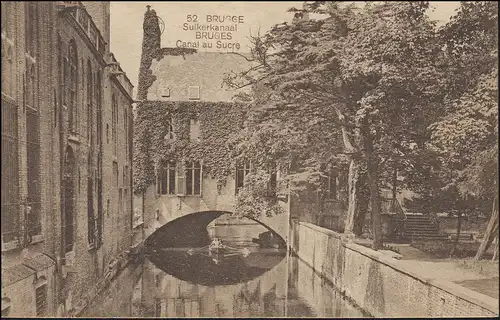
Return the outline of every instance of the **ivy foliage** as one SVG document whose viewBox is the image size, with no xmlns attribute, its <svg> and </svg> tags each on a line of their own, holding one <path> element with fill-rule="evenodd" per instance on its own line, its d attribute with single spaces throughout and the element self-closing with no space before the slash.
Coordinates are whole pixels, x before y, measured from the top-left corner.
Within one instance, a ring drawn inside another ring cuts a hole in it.
<svg viewBox="0 0 500 320">
<path fill-rule="evenodd" d="M 199 161 L 203 163 L 203 174 L 217 180 L 219 189 L 224 186 L 228 177 L 232 176 L 235 168 L 234 161 L 231 150 L 227 142 L 229 136 L 240 129 L 243 123 L 245 112 L 244 104 L 227 102 L 187 101 L 147 101 L 138 106 L 137 117 L 135 121 L 134 176 L 134 194 L 142 194 L 155 180 L 155 164 L 163 160 L 174 161 Z M 199 139 L 190 139 L 190 128 L 192 120 L 198 120 L 200 131 Z"/>
</svg>

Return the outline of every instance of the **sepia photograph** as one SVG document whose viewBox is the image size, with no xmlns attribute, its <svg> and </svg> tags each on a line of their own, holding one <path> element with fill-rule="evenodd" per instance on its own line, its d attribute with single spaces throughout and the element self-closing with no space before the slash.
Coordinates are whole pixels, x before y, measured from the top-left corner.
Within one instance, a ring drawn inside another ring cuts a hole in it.
<svg viewBox="0 0 500 320">
<path fill-rule="evenodd" d="M 498 2 L 490 1 L 1 1 L 1 253 L 1 318 L 470 318 L 499 316 L 498 95 Z"/>
</svg>

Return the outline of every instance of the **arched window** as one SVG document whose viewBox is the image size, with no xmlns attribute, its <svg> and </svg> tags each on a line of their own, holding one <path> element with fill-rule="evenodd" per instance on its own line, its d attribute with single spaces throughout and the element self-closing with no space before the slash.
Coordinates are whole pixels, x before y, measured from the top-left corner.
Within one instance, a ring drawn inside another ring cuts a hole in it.
<svg viewBox="0 0 500 320">
<path fill-rule="evenodd" d="M 64 203 L 63 210 L 63 219 L 62 228 L 64 251 L 66 253 L 73 251 L 74 237 L 74 221 L 75 199 L 75 171 L 76 166 L 74 154 L 72 148 L 68 146 L 65 155 L 65 161 L 63 187 L 63 199 Z"/>
<path fill-rule="evenodd" d="M 69 127 L 70 131 L 75 132 L 77 131 L 77 105 L 76 107 L 78 74 L 77 72 L 78 68 L 78 59 L 76 45 L 74 40 L 71 40 L 68 49 L 68 78 L 69 78 L 67 82 L 69 86 L 68 91 L 68 105 Z"/>
</svg>

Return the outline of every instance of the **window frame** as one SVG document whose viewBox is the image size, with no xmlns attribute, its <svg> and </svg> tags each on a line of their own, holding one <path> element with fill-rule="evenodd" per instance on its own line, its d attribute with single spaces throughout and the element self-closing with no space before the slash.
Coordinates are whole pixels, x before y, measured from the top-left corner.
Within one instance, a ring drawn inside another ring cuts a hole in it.
<svg viewBox="0 0 500 320">
<path fill-rule="evenodd" d="M 68 83 L 67 97 L 68 119 L 68 127 L 71 133 L 78 133 L 78 110 L 77 106 L 78 96 L 78 55 L 76 43 L 73 38 L 68 45 L 67 68 L 67 79 L 66 83 Z"/>
<path fill-rule="evenodd" d="M 46 282 L 42 284 L 35 287 L 35 308 L 36 316 L 38 317 L 47 316 L 48 308 L 48 286 Z M 40 307 L 39 303 L 39 291 L 41 291 L 41 295 L 43 299 L 43 300 Z"/>
<path fill-rule="evenodd" d="M 240 161 L 236 162 L 236 166 L 235 171 L 236 169 L 235 180 L 235 194 L 238 194 L 240 189 L 244 187 L 245 183 L 245 178 L 251 171 L 252 167 L 250 161 L 246 160 L 244 161 Z M 242 181 L 240 182 L 239 174 L 240 172 L 244 172 L 243 173 Z"/>
<path fill-rule="evenodd" d="M 77 205 L 78 193 L 77 195 L 78 190 L 76 186 L 77 173 L 75 169 L 76 161 L 73 149 L 68 145 L 65 152 L 63 186 L 63 195 L 64 207 L 63 220 L 61 226 L 63 238 L 62 244 L 65 255 L 74 252 L 75 242 L 75 231 L 76 227 L 75 218 L 75 213 Z M 71 211 L 68 211 L 68 207 L 66 195 L 69 190 L 71 190 L 72 202 Z M 71 232 L 67 232 L 69 228 Z"/>
<path fill-rule="evenodd" d="M 177 189 L 177 162 L 170 160 L 171 161 L 163 160 L 158 164 L 157 173 L 157 195 L 176 195 Z"/>
<path fill-rule="evenodd" d="M 185 195 L 190 196 L 202 196 L 202 180 L 203 182 L 202 175 L 203 175 L 202 170 L 202 161 L 190 161 L 185 163 Z M 199 190 L 196 190 L 196 177 L 198 171 L 199 176 L 198 180 Z"/>
<path fill-rule="evenodd" d="M 2 210 L 2 246 L 8 243 L 15 247 L 19 246 L 20 236 L 21 219 L 20 176 L 20 160 L 19 153 L 20 149 L 19 124 L 19 108 L 17 104 L 2 96 L 2 190 L 2 195 L 1 200 Z M 6 211 L 5 207 L 12 208 Z M 9 151 L 5 149 L 11 147 Z M 6 185 L 10 186 L 7 189 Z"/>
</svg>

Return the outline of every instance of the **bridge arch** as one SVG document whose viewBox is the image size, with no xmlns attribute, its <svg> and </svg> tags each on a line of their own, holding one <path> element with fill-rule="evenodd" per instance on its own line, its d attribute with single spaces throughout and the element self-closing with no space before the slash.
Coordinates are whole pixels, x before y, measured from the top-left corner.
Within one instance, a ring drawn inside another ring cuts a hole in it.
<svg viewBox="0 0 500 320">
<path fill-rule="evenodd" d="M 207 244 L 210 240 L 208 235 L 207 226 L 214 220 L 225 214 L 233 215 L 231 211 L 208 210 L 209 211 L 201 211 L 190 213 L 167 222 L 148 237 L 145 243 L 146 247 L 162 247 L 166 245 L 170 247 L 180 247 L 203 246 Z M 257 219 L 259 218 L 242 216 L 256 222 L 272 232 L 273 236 L 278 236 L 286 244 L 287 235 L 278 228 L 274 228 L 267 223 Z"/>
</svg>

